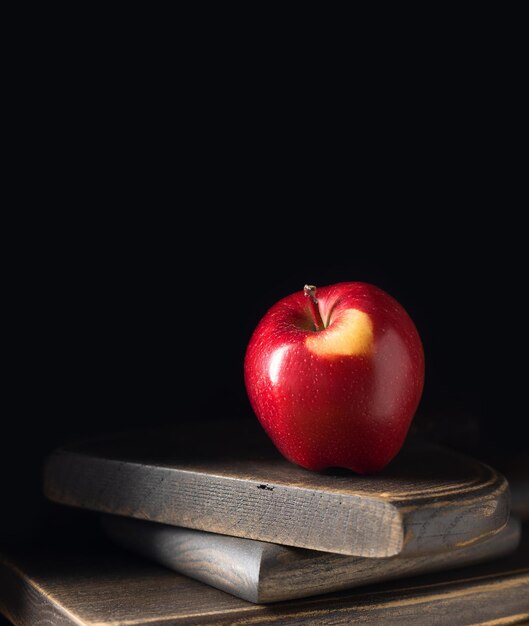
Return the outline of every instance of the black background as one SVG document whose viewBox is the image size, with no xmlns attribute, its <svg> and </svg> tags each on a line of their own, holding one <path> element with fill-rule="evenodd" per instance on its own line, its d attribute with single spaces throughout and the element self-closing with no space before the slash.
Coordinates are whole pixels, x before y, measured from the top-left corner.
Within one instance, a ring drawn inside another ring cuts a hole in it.
<svg viewBox="0 0 529 626">
<path fill-rule="evenodd" d="M 364 91 L 355 83 L 356 97 L 346 98 L 330 75 L 319 75 L 326 88 L 314 89 L 311 72 L 294 85 L 268 77 L 264 85 L 242 70 L 229 76 L 210 58 L 201 65 L 201 90 L 196 79 L 151 73 L 152 67 L 110 68 L 98 60 L 96 74 L 86 71 L 94 59 L 54 70 L 35 56 L 28 65 L 23 96 L 19 94 L 10 169 L 14 220 L 5 230 L 7 259 L 3 306 L 8 315 L 4 412 L 0 449 L 0 478 L 3 512 L 0 522 L 0 545 L 27 546 L 51 530 L 65 512 L 45 502 L 41 494 L 41 469 L 46 455 L 57 446 L 94 434 L 215 418 L 253 419 L 244 388 L 242 369 L 245 347 L 256 324 L 272 303 L 311 282 L 320 286 L 353 279 L 375 283 L 397 298 L 414 318 L 426 348 L 426 386 L 416 421 L 428 431 L 487 460 L 527 452 L 526 365 L 526 241 L 521 212 L 527 208 L 526 175 L 520 150 L 521 119 L 515 85 L 497 72 L 503 98 L 491 100 L 489 78 L 467 85 L 464 74 L 421 76 L 421 90 L 412 81 L 387 79 L 385 92 Z M 75 533 L 75 525 L 60 530 Z"/>
</svg>

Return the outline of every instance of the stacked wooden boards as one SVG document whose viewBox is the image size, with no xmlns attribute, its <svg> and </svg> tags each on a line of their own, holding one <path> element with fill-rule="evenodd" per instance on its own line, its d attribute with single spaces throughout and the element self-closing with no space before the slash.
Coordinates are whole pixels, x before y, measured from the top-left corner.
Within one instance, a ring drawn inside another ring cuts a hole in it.
<svg viewBox="0 0 529 626">
<path fill-rule="evenodd" d="M 506 479 L 491 468 L 454 452 L 410 439 L 395 461 L 377 476 L 361 477 L 346 471 L 307 472 L 285 461 L 255 423 L 216 423 L 202 428 L 122 436 L 72 446 L 52 453 L 45 468 L 44 487 L 46 495 L 55 502 L 101 513 L 100 519 L 112 543 L 101 545 L 102 553 L 86 552 L 81 535 L 75 551 L 0 556 L 0 610 L 18 626 L 42 623 L 111 626 L 190 624 L 310 624 L 393 623 L 422 624 L 519 623 L 529 618 L 529 555 L 526 536 L 520 549 L 520 523 L 510 516 L 510 493 Z"/>
<path fill-rule="evenodd" d="M 269 602 L 307 596 L 418 573 L 455 567 L 496 557 L 515 549 L 520 536 L 515 520 L 509 526 L 509 489 L 505 478 L 489 467 L 445 449 L 410 439 L 395 461 L 379 475 L 363 477 L 347 471 L 309 472 L 293 465 L 281 457 L 257 424 L 250 422 L 216 423 L 201 427 L 200 433 L 191 428 L 127 436 L 87 443 L 56 451 L 49 459 L 45 473 L 45 494 L 55 502 L 115 515 L 103 522 L 108 533 L 120 544 L 165 565 L 253 602 Z"/>
</svg>

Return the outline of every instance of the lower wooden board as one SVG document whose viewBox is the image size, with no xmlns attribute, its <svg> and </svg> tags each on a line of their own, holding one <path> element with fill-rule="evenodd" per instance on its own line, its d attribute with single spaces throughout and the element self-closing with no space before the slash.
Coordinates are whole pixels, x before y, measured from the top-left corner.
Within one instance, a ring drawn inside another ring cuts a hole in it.
<svg viewBox="0 0 529 626">
<path fill-rule="evenodd" d="M 182 624 L 208 626 L 243 626 L 273 624 L 336 626 L 356 624 L 404 624 L 408 626 L 492 624 L 520 624 L 529 619 L 529 543 L 526 536 L 520 547 L 513 555 L 486 564 L 348 591 L 269 605 L 252 604 L 204 584 L 120 551 L 84 554 L 32 553 L 26 556 L 0 557 L 0 610 L 17 626 L 51 625 L 56 626 L 165 626 Z"/>
<path fill-rule="evenodd" d="M 508 483 L 502 475 L 478 461 L 430 444 L 409 439 L 397 457 L 379 474 L 361 477 L 345 469 L 311 473 L 283 459 L 255 420 L 247 423 L 219 422 L 200 425 L 200 432 L 193 426 L 150 433 L 133 434 L 72 446 L 55 451 L 49 458 L 45 468 L 44 489 L 46 496 L 55 502 L 87 509 L 227 535 L 346 555 L 379 558 L 400 554 L 411 555 L 436 553 L 468 545 L 495 534 L 507 524 L 510 504 Z"/>
<path fill-rule="evenodd" d="M 520 522 L 514 519 L 498 534 L 482 542 L 433 555 L 409 557 L 402 556 L 374 559 L 339 555 L 290 547 L 114 516 L 105 516 L 102 520 L 103 528 L 116 543 L 174 570 L 255 603 L 265 603 L 304 597 L 366 585 L 372 583 L 469 565 L 499 557 L 514 551 L 520 542 Z"/>
</svg>

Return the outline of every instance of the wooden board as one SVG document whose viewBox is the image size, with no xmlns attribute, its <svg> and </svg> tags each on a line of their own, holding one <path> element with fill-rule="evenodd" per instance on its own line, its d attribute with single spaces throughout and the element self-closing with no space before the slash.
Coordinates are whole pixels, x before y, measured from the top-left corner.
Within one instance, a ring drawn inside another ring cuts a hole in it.
<svg viewBox="0 0 529 626">
<path fill-rule="evenodd" d="M 371 557 L 386 557 L 398 554 L 423 554 L 443 551 L 472 543 L 495 533 L 506 524 L 509 513 L 509 492 L 506 480 L 491 468 L 448 450 L 410 440 L 394 461 L 381 473 L 366 477 L 344 470 L 311 472 L 295 466 L 281 457 L 255 420 L 230 424 L 220 422 L 200 426 L 200 432 L 184 429 L 111 439 L 58 450 L 48 459 L 45 471 L 45 495 L 56 502 L 98 511 L 235 536 L 341 554 Z"/>
<path fill-rule="evenodd" d="M 529 618 L 529 546 L 526 540 L 518 552 L 507 558 L 473 567 L 310 598 L 267 605 L 252 604 L 197 581 L 122 552 L 93 553 L 40 554 L 33 550 L 30 555 L 0 558 L 0 611 L 7 615 L 16 626 L 31 626 L 49 624 L 55 626 L 167 626 L 171 625 L 240 626 L 275 624 L 334 626 L 357 624 L 404 624 L 408 626 L 490 624 L 518 624 Z"/>
<path fill-rule="evenodd" d="M 514 551 L 520 542 L 520 522 L 513 518 L 504 529 L 490 539 L 457 549 L 431 555 L 410 557 L 400 555 L 379 559 L 345 556 L 284 546 L 121 517 L 105 516 L 102 521 L 106 533 L 118 544 L 179 572 L 255 603 L 265 603 L 304 597 L 346 589 L 392 579 L 465 566 L 499 557 Z"/>
</svg>

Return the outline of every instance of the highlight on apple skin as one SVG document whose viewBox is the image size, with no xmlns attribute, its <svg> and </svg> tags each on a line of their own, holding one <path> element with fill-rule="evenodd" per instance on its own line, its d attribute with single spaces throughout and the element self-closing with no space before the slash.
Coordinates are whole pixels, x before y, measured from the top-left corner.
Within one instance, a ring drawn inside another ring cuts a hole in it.
<svg viewBox="0 0 529 626">
<path fill-rule="evenodd" d="M 244 379 L 250 403 L 263 428 L 286 459 L 307 469 L 317 471 L 332 467 L 346 468 L 362 474 L 377 472 L 386 466 L 401 449 L 421 398 L 424 382 L 424 352 L 419 334 L 410 316 L 394 298 L 378 287 L 362 282 L 345 282 L 319 288 L 309 285 L 302 290 L 280 300 L 265 314 L 255 329 L 247 347 L 244 364 Z"/>
</svg>

